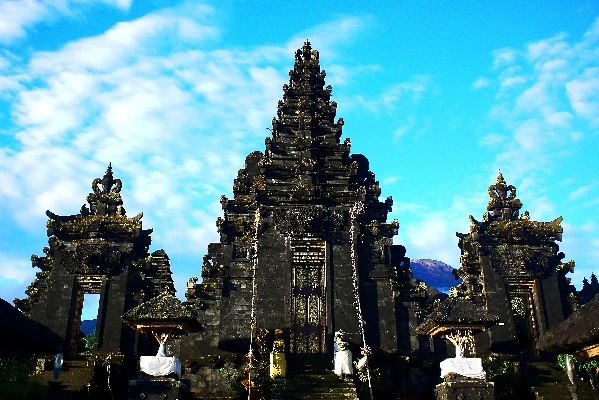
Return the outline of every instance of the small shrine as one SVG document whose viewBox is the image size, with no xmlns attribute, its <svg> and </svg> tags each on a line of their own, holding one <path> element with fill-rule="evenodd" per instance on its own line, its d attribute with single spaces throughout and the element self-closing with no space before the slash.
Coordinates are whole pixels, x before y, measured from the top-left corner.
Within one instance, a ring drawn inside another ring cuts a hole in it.
<svg viewBox="0 0 599 400">
<path fill-rule="evenodd" d="M 536 344 L 541 336 L 554 325 L 562 321 L 572 313 L 575 290 L 566 275 L 574 269 L 574 261 L 562 262 L 565 256 L 556 242 L 562 239 L 561 216 L 550 222 L 539 222 L 532 220 L 527 210 L 521 215 L 522 202 L 516 197 L 516 187 L 507 184 L 499 171 L 496 182 L 488 188 L 490 200 L 481 222 L 470 216 L 471 226 L 467 234 L 457 233 L 461 250 L 460 267 L 456 274 L 465 281 L 456 290 L 469 293 L 473 300 L 483 303 L 487 311 L 499 317 L 503 324 L 494 326 L 487 332 L 477 336 L 477 347 L 481 352 L 490 350 L 496 353 L 502 353 L 527 359 L 534 359 L 540 356 Z"/>
<path fill-rule="evenodd" d="M 415 329 L 417 334 L 443 337 L 451 342 L 455 347 L 455 357 L 446 359 L 440 362 L 441 372 L 441 377 L 445 381 L 436 387 L 437 396 L 438 400 L 458 398 L 476 398 L 493 400 L 493 383 L 486 382 L 486 374 L 483 367 L 481 358 L 471 357 L 464 357 L 470 353 L 475 356 L 475 347 L 474 334 L 481 332 L 494 325 L 499 321 L 498 317 L 491 314 L 470 298 L 464 297 L 458 297 L 454 295 L 439 303 L 423 323 Z"/>
<path fill-rule="evenodd" d="M 129 326 L 145 335 L 152 336 L 158 341 L 159 347 L 156 356 L 140 356 L 140 362 L 141 376 L 134 380 L 129 380 L 129 398 L 133 400 L 141 398 L 150 400 L 154 398 L 159 399 L 168 398 L 175 399 L 183 397 L 188 388 L 180 380 L 182 375 L 181 362 L 173 355 L 167 355 L 166 347 L 167 343 L 187 334 L 199 330 L 199 325 L 191 310 L 181 304 L 180 300 L 170 293 L 166 291 L 151 299 L 141 304 L 125 313 L 121 319 Z"/>
</svg>

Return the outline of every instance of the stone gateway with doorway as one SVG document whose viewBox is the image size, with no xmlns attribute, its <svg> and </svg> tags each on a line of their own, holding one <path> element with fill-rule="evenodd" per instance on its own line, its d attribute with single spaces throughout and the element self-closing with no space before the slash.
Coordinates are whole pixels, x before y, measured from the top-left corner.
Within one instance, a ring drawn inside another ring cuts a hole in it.
<svg viewBox="0 0 599 400">
<path fill-rule="evenodd" d="M 423 363 L 421 341 L 412 330 L 417 324 L 417 312 L 425 302 L 425 290 L 415 285 L 403 245 L 393 245 L 393 237 L 398 234 L 399 223 L 386 218 L 393 204 L 391 197 L 379 201 L 381 189 L 365 155 L 351 154 L 351 140 L 342 138 L 343 118 L 336 119 L 336 102 L 331 100 L 332 87 L 325 85 L 325 72 L 320 68 L 319 54 L 307 41 L 297 53 L 288 84 L 283 85 L 283 99 L 279 101 L 270 136 L 265 139 L 265 150 L 249 154 L 233 185 L 233 198 L 221 197 L 223 216 L 216 221 L 221 241 L 209 245 L 201 273 L 202 281 L 191 279 L 186 298 L 198 308 L 201 322 L 206 329 L 181 340 L 178 351 L 183 359 L 222 352 L 246 353 L 249 347 L 250 321 L 254 320 L 256 329 L 283 330 L 291 362 L 302 364 L 301 359 L 320 355 L 332 361 L 334 331 L 343 330 L 350 347 L 357 357 L 365 342 L 387 367 L 402 357 L 413 359 L 410 366 L 404 365 L 389 382 L 412 392 L 425 391 L 429 370 L 419 368 Z M 351 216 L 356 203 L 363 204 L 363 212 Z"/>
<path fill-rule="evenodd" d="M 195 398 L 234 398 L 244 388 L 253 394 L 260 387 L 257 372 L 256 356 L 270 343 L 274 357 L 286 372 L 286 384 L 273 383 L 272 399 L 284 398 L 309 386 L 316 373 L 322 375 L 327 390 L 345 398 L 357 398 L 354 383 L 338 381 L 332 371 L 335 332 L 343 331 L 343 351 L 351 351 L 355 360 L 374 367 L 373 387 L 360 394 L 363 398 L 374 392 L 380 398 L 433 398 L 433 388 L 439 377 L 439 362 L 448 354 L 442 341 L 416 334 L 416 328 L 432 310 L 425 283 L 414 281 L 404 246 L 392 243 L 400 228 L 397 220 L 387 221 L 393 205 L 392 197 L 380 200 L 381 189 L 365 155 L 351 153 L 351 139 L 342 139 L 343 119 L 336 119 L 337 103 L 331 99 L 332 87 L 325 85 L 325 71 L 320 68 L 319 53 L 306 41 L 296 53 L 288 84 L 284 85 L 264 150 L 249 153 L 233 184 L 233 198 L 220 197 L 223 215 L 215 223 L 221 240 L 209 244 L 198 277 L 190 277 L 185 293 L 186 301 L 181 305 L 200 328 L 164 347 L 183 362 L 182 379 L 155 380 L 156 386 L 184 385 Z M 126 399 L 128 381 L 144 386 L 144 379 L 136 379 L 138 357 L 157 354 L 158 343 L 123 324 L 122 315 L 165 292 L 175 294 L 168 256 L 162 249 L 149 254 L 152 229 L 142 229 L 141 215 L 127 217 L 120 194 L 122 186 L 109 165 L 104 177 L 93 180 L 92 191 L 78 214 L 63 217 L 47 211 L 49 244 L 43 257 L 32 256 L 33 265 L 41 270 L 27 290 L 27 298 L 14 300 L 18 308 L 62 337 L 68 345 L 64 350 L 67 365 L 82 354 L 79 346 L 81 315 L 85 294 L 100 294 L 95 343 L 85 351 L 96 368 L 94 378 L 81 385 L 107 383 L 114 399 Z M 520 202 L 515 197 L 515 189 L 499 178 L 490 189 L 491 200 L 484 221 L 473 220 L 470 233 L 458 235 L 462 256 L 458 275 L 464 279 L 454 292 L 499 315 L 504 324 L 477 336 L 476 348 L 480 354 L 492 350 L 529 360 L 539 358 L 535 345 L 545 331 L 572 313 L 571 288 L 565 276 L 574 263 L 564 263 L 555 241 L 561 239 L 560 219 L 547 223 L 531 222 L 527 213 L 519 217 Z M 136 398 L 165 398 L 165 394 L 145 392 L 142 386 L 135 388 Z M 164 315 L 174 315 L 169 323 L 177 324 L 176 310 L 164 310 Z M 160 320 L 153 315 L 143 315 L 147 320 Z M 240 368 L 247 378 L 238 376 Z"/>
</svg>

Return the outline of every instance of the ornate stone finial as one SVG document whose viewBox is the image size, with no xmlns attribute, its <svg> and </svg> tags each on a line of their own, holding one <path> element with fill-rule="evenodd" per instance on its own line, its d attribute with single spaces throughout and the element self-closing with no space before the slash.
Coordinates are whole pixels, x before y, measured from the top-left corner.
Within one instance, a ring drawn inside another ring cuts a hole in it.
<svg viewBox="0 0 599 400">
<path fill-rule="evenodd" d="M 497 177 L 496 184 L 503 184 L 505 185 L 506 183 L 500 170 L 501 169 L 498 169 L 498 173 Z"/>
<path fill-rule="evenodd" d="M 319 56 L 317 51 L 312 51 L 310 42 L 306 39 L 303 44 L 302 48 L 297 50 L 295 54 L 295 64 L 298 65 L 304 64 L 305 65 L 310 65 L 313 57 L 316 64 L 318 63 Z"/>
<path fill-rule="evenodd" d="M 305 61 L 310 59 L 312 54 L 311 49 L 312 51 L 311 45 L 308 39 L 306 39 L 303 44 L 302 51 L 303 56 Z"/>
<path fill-rule="evenodd" d="M 93 181 L 92 186 L 94 193 L 99 194 L 100 190 L 98 186 L 101 185 L 102 187 L 101 193 L 107 194 L 113 191 L 119 193 L 122 187 L 122 183 L 120 179 L 114 179 L 111 163 L 109 165 L 102 179 L 97 178 Z M 114 189 L 113 188 L 114 185 L 116 185 Z"/>
<path fill-rule="evenodd" d="M 493 217 L 505 220 L 514 220 L 518 217 L 520 208 L 522 207 L 522 203 L 516 197 L 516 188 L 512 185 L 507 185 L 500 171 L 498 171 L 497 180 L 495 184 L 489 186 L 488 191 L 490 199 L 487 208 L 487 210 L 492 212 Z"/>
<path fill-rule="evenodd" d="M 111 163 L 110 162 L 103 178 L 95 178 L 92 183 L 93 194 L 91 192 L 87 199 L 90 205 L 90 209 L 93 214 L 115 214 L 120 206 L 122 206 L 122 200 L 120 194 L 122 187 L 122 181 L 119 179 L 115 179 L 113 175 Z"/>
</svg>

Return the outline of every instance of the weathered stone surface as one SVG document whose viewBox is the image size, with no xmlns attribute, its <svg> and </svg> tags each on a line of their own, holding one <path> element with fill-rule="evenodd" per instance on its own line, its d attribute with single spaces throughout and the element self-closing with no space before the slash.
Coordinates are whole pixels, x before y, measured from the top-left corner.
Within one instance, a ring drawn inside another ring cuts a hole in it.
<svg viewBox="0 0 599 400">
<path fill-rule="evenodd" d="M 208 329 L 180 340 L 180 359 L 185 360 L 222 351 L 244 353 L 248 351 L 253 295 L 256 327 L 270 330 L 283 329 L 288 350 L 294 354 L 315 353 L 332 353 L 332 334 L 339 329 L 346 331 L 346 339 L 357 349 L 363 345 L 354 292 L 353 266 L 355 262 L 367 343 L 376 356 L 407 356 L 419 352 L 419 342 L 414 332 L 418 317 L 416 311 L 425 300 L 425 289 L 416 287 L 403 246 L 392 244 L 399 227 L 398 221 L 386 222 L 393 203 L 391 197 L 379 202 L 381 190 L 365 156 L 358 154 L 350 155 L 351 140 L 341 141 L 343 119 L 335 120 L 337 104 L 331 100 L 331 86 L 325 86 L 325 72 L 320 69 L 318 53 L 306 41 L 297 54 L 289 82 L 283 86 L 283 99 L 278 102 L 277 115 L 272 121 L 272 136 L 265 139 L 265 151 L 249 154 L 233 185 L 233 199 L 221 196 L 223 215 L 217 221 L 220 243 L 210 243 L 201 273 L 203 281 L 192 278 L 187 291 L 187 300 L 197 307 L 200 322 Z M 364 209 L 355 222 L 356 257 L 352 262 L 351 211 L 356 203 L 363 203 Z"/>
<path fill-rule="evenodd" d="M 499 171 L 496 183 L 489 187 L 490 200 L 482 221 L 477 221 L 470 215 L 471 225 L 470 232 L 466 234 L 457 234 L 461 251 L 461 265 L 456 274 L 463 279 L 454 294 L 459 297 L 464 296 L 485 307 L 491 313 L 498 316 L 503 324 L 493 326 L 488 333 L 482 333 L 477 336 L 477 354 L 483 354 L 490 349 L 495 352 L 522 356 L 525 360 L 540 356 L 535 346 L 540 337 L 552 326 L 562 321 L 571 314 L 574 289 L 566 275 L 574 268 L 574 261 L 563 263 L 564 253 L 560 252 L 557 242 L 562 240 L 561 216 L 550 222 L 532 221 L 527 210 L 520 216 L 522 204 L 516 197 L 516 187 L 507 184 Z"/>
<path fill-rule="evenodd" d="M 445 382 L 436 386 L 436 396 L 437 400 L 494 400 L 494 383 L 489 382 L 470 380 L 463 380 L 465 381 Z"/>
<path fill-rule="evenodd" d="M 174 288 L 167 254 L 162 249 L 148 254 L 152 230 L 142 229 L 142 212 L 134 217 L 127 217 L 120 194 L 122 182 L 114 177 L 110 164 L 104 176 L 94 180 L 92 186 L 93 191 L 87 198 L 88 204 L 82 207 L 78 215 L 60 216 L 48 211 L 48 246 L 44 248 L 44 257 L 32 256 L 32 266 L 40 268 L 35 280 L 26 291 L 27 299 L 14 299 L 17 307 L 34 319 L 57 333 L 67 344 L 64 352 L 67 360 L 84 350 L 80 344 L 80 326 L 84 295 L 88 293 L 99 294 L 100 298 L 96 329 L 96 341 L 93 350 L 97 360 L 111 365 L 111 381 L 119 399 L 126 396 L 126 376 L 134 367 L 136 357 L 140 355 L 152 355 L 156 353 L 157 344 L 153 338 L 139 336 L 121 321 L 121 317 L 125 312 L 164 291 L 174 294 Z M 78 382 L 83 386 L 88 382 Z"/>
<path fill-rule="evenodd" d="M 181 400 L 188 399 L 187 387 L 180 381 L 170 378 L 149 378 L 145 379 L 130 380 L 128 388 L 128 400 Z"/>
</svg>

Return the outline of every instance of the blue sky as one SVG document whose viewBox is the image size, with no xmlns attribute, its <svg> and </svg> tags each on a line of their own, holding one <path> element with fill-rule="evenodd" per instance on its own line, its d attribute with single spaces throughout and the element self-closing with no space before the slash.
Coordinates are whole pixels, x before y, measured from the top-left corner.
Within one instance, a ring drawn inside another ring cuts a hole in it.
<svg viewBox="0 0 599 400">
<path fill-rule="evenodd" d="M 24 297 L 24 290 L 35 275 L 28 258 L 46 245 L 45 209 L 64 215 L 77 213 L 91 189 L 91 183 L 112 161 L 115 176 L 123 180 L 123 199 L 129 216 L 144 211 L 144 228 L 154 228 L 152 251 L 163 247 L 169 255 L 180 296 L 189 277 L 200 274 L 201 259 L 209 243 L 218 239 L 214 220 L 221 215 L 219 196 L 231 194 L 233 180 L 247 153 L 264 149 L 264 141 L 296 51 L 307 37 L 319 54 L 338 105 L 338 116 L 344 118 L 344 136 L 352 139 L 352 151 L 366 155 L 385 195 L 395 200 L 392 216 L 402 224 L 396 242 L 406 245 L 410 258 L 433 258 L 457 267 L 459 256 L 455 231 L 467 232 L 470 213 L 479 220 L 486 208 L 488 188 L 500 167 L 507 182 L 518 187 L 518 196 L 534 220 L 547 221 L 563 215 L 564 239 L 560 249 L 577 264 L 573 280 L 576 285 L 593 271 L 599 256 L 599 130 L 599 3 L 592 1 L 446 1 L 394 2 L 248 1 L 190 2 L 111 0 L 0 0 L 0 298 Z"/>
</svg>

